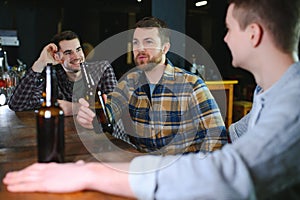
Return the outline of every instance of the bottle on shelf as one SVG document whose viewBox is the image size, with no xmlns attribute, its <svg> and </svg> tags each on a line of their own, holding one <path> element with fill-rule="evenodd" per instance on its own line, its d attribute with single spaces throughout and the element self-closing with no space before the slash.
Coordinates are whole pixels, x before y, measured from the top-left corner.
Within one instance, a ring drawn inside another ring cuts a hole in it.
<svg viewBox="0 0 300 200">
<path fill-rule="evenodd" d="M 3 76 L 4 76 L 4 49 L 3 51 L 2 47 L 0 42 L 0 106 L 5 105 L 7 100 L 6 83 L 6 82 Z"/>
<path fill-rule="evenodd" d="M 8 63 L 7 53 L 8 52 L 4 51 L 3 70 L 4 68 L 3 79 L 5 80 L 6 84 L 7 99 L 7 103 L 8 102 L 10 98 L 13 93 L 15 86 L 15 82 L 16 76 L 11 70 L 11 68 Z"/>
<path fill-rule="evenodd" d="M 0 43 L 0 75 L 1 73 L 0 80 L 0 86 L 1 94 L 5 94 L 6 100 L 5 102 L 6 104 L 9 100 L 17 84 L 18 84 L 19 78 L 18 74 L 16 73 L 8 63 L 8 58 L 7 53 L 2 47 Z"/>
<path fill-rule="evenodd" d="M 193 72 L 191 73 L 196 74 L 197 70 L 196 58 L 194 54 L 192 56 L 192 64 L 190 68 L 190 72 Z"/>
<path fill-rule="evenodd" d="M 58 87 L 57 83 L 56 72 L 52 64 L 47 64 L 46 69 L 46 83 L 45 90 L 43 93 L 44 100 L 40 108 L 36 110 L 37 132 L 38 161 L 42 163 L 52 162 L 56 162 L 60 163 L 64 162 L 64 142 L 64 114 L 63 110 L 59 106 L 57 100 Z"/>
<path fill-rule="evenodd" d="M 105 101 L 104 100 L 102 91 L 100 90 L 88 71 L 87 65 L 88 65 L 85 61 L 80 64 L 82 75 L 83 81 L 85 85 L 86 91 L 85 98 L 89 103 L 91 109 L 95 111 L 96 115 L 96 119 L 95 117 L 93 121 L 93 126 L 96 133 L 100 133 L 105 132 L 112 134 L 113 132 L 113 124 L 112 124 L 108 115 L 107 109 L 105 105 Z"/>
<path fill-rule="evenodd" d="M 3 65 L 4 63 L 4 51 L 0 42 L 0 69 L 1 77 L 2 79 L 2 75 L 4 71 Z"/>
<path fill-rule="evenodd" d="M 198 75 L 204 80 L 206 80 L 206 67 L 203 65 L 198 65 L 197 68 Z"/>
<path fill-rule="evenodd" d="M 206 77 L 204 76 L 206 76 L 205 71 L 206 70 L 204 65 L 201 65 L 197 64 L 196 58 L 195 54 L 192 54 L 192 65 L 190 69 L 191 72 L 199 76 L 200 76 L 204 81 Z"/>
</svg>

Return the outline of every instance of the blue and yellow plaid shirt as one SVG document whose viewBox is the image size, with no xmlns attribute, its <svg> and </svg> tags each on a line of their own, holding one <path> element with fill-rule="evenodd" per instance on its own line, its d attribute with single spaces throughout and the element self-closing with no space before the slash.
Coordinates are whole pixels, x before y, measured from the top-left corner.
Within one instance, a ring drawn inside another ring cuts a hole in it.
<svg viewBox="0 0 300 200">
<path fill-rule="evenodd" d="M 179 68 L 167 64 L 163 75 L 159 82 L 155 85 L 152 93 L 146 77 L 142 70 L 135 69 L 126 74 L 112 93 L 108 97 L 107 106 L 111 116 L 115 121 L 122 119 L 126 133 L 130 137 L 130 142 L 134 144 L 139 151 L 157 154 L 173 154 L 202 151 L 203 152 L 209 152 L 221 148 L 227 141 L 226 129 L 220 111 L 216 102 L 203 80 L 199 77 L 189 73 Z"/>
</svg>

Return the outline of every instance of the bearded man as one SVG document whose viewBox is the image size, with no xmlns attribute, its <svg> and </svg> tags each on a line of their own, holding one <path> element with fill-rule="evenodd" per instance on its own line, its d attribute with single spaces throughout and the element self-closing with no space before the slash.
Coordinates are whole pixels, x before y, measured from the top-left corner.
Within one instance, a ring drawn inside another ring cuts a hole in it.
<svg viewBox="0 0 300 200">
<path fill-rule="evenodd" d="M 134 60 L 137 67 L 127 73 L 120 79 L 118 84 L 114 91 L 108 95 L 106 105 L 111 116 L 111 120 L 116 122 L 121 119 L 124 125 L 124 129 L 131 142 L 139 151 L 156 154 L 178 154 L 192 152 L 210 152 L 221 148 L 227 141 L 226 129 L 218 105 L 203 80 L 199 77 L 184 70 L 174 66 L 166 56 L 170 48 L 170 31 L 167 27 L 166 23 L 159 19 L 152 17 L 147 17 L 137 22 L 133 35 L 132 45 L 133 49 Z M 94 112 L 88 108 L 89 104 L 84 100 L 80 99 L 81 106 L 77 116 L 77 120 L 83 127 L 93 129 L 92 121 L 95 116 Z"/>
</svg>

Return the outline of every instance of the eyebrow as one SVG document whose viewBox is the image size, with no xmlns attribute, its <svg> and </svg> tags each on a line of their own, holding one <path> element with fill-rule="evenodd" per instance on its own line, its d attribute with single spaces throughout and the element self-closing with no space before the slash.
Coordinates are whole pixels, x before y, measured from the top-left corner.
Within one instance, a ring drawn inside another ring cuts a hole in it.
<svg viewBox="0 0 300 200">
<path fill-rule="evenodd" d="M 142 39 L 144 40 L 154 40 L 154 38 L 148 37 L 146 38 Z M 133 38 L 133 41 L 138 40 L 137 38 Z"/>
<path fill-rule="evenodd" d="M 65 54 L 66 53 L 71 53 L 73 51 L 69 49 L 62 52 Z M 80 46 L 76 48 L 76 51 L 80 49 L 82 49 L 82 47 Z"/>
<path fill-rule="evenodd" d="M 66 50 L 62 52 L 65 54 L 66 53 L 71 53 L 73 51 L 71 50 Z"/>
</svg>

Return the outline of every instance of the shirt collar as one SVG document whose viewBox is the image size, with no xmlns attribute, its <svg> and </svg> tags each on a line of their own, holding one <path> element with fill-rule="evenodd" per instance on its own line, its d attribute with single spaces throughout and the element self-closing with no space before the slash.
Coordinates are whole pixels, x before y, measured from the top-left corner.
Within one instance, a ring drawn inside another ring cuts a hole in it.
<svg viewBox="0 0 300 200">
<path fill-rule="evenodd" d="M 166 59 L 166 67 L 162 78 L 166 80 L 175 80 L 175 71 L 174 67 L 172 63 L 169 59 Z"/>
</svg>

